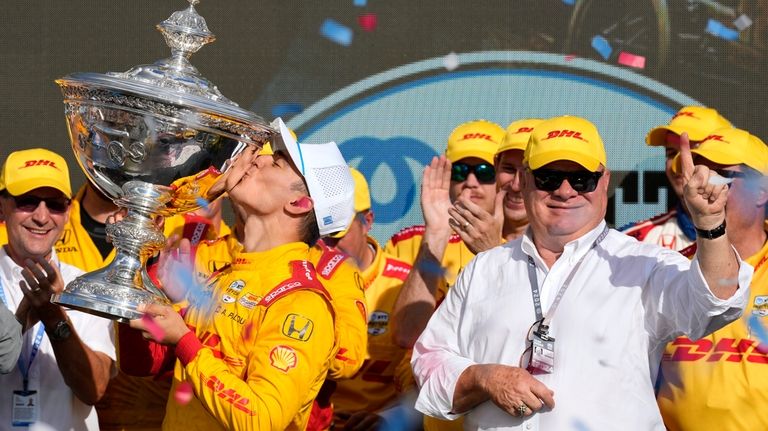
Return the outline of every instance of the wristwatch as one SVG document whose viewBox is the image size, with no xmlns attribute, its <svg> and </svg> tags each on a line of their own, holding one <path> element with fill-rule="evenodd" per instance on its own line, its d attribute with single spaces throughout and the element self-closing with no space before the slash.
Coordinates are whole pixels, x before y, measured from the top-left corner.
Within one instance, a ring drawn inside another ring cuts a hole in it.
<svg viewBox="0 0 768 431">
<path fill-rule="evenodd" d="M 725 234 L 726 228 L 726 222 L 727 221 L 723 220 L 722 224 L 710 230 L 707 230 L 696 228 L 697 236 L 704 239 L 714 239 L 719 237 Z"/>
<path fill-rule="evenodd" d="M 67 319 L 59 320 L 49 331 L 46 327 L 46 331 L 50 340 L 58 342 L 63 341 L 69 338 L 72 334 L 72 330 L 70 325 Z"/>
</svg>

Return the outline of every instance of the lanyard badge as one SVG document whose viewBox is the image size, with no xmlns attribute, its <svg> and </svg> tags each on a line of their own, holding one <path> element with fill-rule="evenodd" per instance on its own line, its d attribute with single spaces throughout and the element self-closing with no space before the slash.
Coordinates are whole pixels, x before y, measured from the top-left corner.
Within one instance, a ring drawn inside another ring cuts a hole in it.
<svg viewBox="0 0 768 431">
<path fill-rule="evenodd" d="M 530 342 L 531 356 L 527 369 L 531 374 L 548 374 L 554 372 L 555 338 L 548 335 L 548 327 L 541 324 L 536 324 L 529 338 Z"/>
<path fill-rule="evenodd" d="M 537 320 L 530 328 L 527 338 L 529 343 L 521 359 L 521 368 L 523 364 L 531 374 L 548 374 L 554 372 L 555 338 L 549 334 L 549 325 L 562 298 L 567 288 L 589 252 L 598 246 L 601 241 L 607 236 L 609 230 L 606 226 L 587 252 L 578 261 L 558 291 L 556 296 L 545 316 L 542 309 L 535 263 L 532 257 L 528 255 L 528 272 L 531 289 L 535 315 Z"/>
</svg>

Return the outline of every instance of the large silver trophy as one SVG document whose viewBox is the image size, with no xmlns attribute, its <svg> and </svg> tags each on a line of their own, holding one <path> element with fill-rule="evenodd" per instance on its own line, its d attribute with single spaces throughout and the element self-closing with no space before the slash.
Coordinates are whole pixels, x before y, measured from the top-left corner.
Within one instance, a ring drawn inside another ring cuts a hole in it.
<svg viewBox="0 0 768 431">
<path fill-rule="evenodd" d="M 224 97 L 189 61 L 190 55 L 215 38 L 194 6 L 199 0 L 189 0 L 190 6 L 185 10 L 176 12 L 158 26 L 172 52 L 172 56 L 151 65 L 138 66 L 124 73 L 76 73 L 57 80 L 64 95 L 65 113 L 72 146 L 78 162 L 92 183 L 128 213 L 121 221 L 107 226 L 107 233 L 117 251 L 115 260 L 103 269 L 83 275 L 67 285 L 63 293 L 54 296 L 53 301 L 66 306 L 120 321 L 142 317 L 136 308 L 143 303 L 168 303 L 168 299 L 146 274 L 146 260 L 165 246 L 165 237 L 153 220 L 159 216 L 167 216 L 199 208 L 201 202 L 213 200 L 224 191 L 224 174 L 234 157 L 247 145 L 262 145 L 274 132 L 262 119 Z"/>
</svg>

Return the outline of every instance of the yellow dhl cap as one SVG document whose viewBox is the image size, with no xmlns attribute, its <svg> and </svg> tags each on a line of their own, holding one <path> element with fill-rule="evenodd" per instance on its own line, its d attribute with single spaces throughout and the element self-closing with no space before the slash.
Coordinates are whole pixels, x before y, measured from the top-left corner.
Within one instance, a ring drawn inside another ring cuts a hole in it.
<svg viewBox="0 0 768 431">
<path fill-rule="evenodd" d="M 530 169 L 534 170 L 553 162 L 563 160 L 572 161 L 593 172 L 597 171 L 600 165 L 607 166 L 607 158 L 603 143 L 596 127 L 592 123 L 585 119 L 573 116 L 563 116 L 552 118 L 541 122 L 534 128 L 524 154 L 524 161 Z"/>
<path fill-rule="evenodd" d="M 17 196 L 22 195 L 37 188 L 48 187 L 54 188 L 60 191 L 68 198 L 72 196 L 68 165 L 63 157 L 47 149 L 37 148 L 18 151 L 9 154 L 2 166 L 2 172 L 0 172 L 0 191 L 7 190 L 10 195 Z"/>
</svg>

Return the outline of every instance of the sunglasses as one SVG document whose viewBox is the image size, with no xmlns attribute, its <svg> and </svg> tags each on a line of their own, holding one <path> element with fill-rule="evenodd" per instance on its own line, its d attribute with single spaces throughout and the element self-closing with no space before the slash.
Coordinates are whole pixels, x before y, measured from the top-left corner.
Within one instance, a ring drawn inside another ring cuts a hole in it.
<svg viewBox="0 0 768 431">
<path fill-rule="evenodd" d="M 474 173 L 479 183 L 490 184 L 495 182 L 495 170 L 492 164 L 484 163 L 475 165 L 471 165 L 464 163 L 454 163 L 452 166 L 451 177 L 451 181 L 458 182 L 462 182 L 466 180 L 470 173 Z"/>
<path fill-rule="evenodd" d="M 567 179 L 571 187 L 576 191 L 580 193 L 588 193 L 593 192 L 596 188 L 599 180 L 602 176 L 604 172 L 596 172 L 582 171 L 568 172 L 546 169 L 537 169 L 532 171 L 535 185 L 538 190 L 549 192 L 557 190 L 561 185 L 563 181 Z"/>
<path fill-rule="evenodd" d="M 11 196 L 9 195 L 14 201 L 16 209 L 23 212 L 33 212 L 37 209 L 41 202 L 45 202 L 47 209 L 52 213 L 62 214 L 68 210 L 71 200 L 64 197 L 48 198 L 43 198 L 33 195 Z"/>
</svg>

